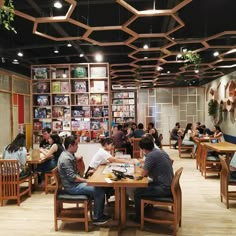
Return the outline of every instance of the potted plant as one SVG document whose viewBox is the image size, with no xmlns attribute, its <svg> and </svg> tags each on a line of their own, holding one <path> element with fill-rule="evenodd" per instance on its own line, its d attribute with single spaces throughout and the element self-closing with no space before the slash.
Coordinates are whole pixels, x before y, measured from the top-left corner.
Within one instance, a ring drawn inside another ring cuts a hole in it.
<svg viewBox="0 0 236 236">
<path fill-rule="evenodd" d="M 13 0 L 0 0 L 0 25 L 2 25 L 6 30 L 13 31 L 15 33 L 17 33 L 15 29 L 11 24 L 13 23 L 15 14 L 14 13 L 14 9 Z"/>
<path fill-rule="evenodd" d="M 210 101 L 208 103 L 208 114 L 214 118 L 216 117 L 218 108 L 218 102 L 214 99 L 210 99 Z"/>
</svg>

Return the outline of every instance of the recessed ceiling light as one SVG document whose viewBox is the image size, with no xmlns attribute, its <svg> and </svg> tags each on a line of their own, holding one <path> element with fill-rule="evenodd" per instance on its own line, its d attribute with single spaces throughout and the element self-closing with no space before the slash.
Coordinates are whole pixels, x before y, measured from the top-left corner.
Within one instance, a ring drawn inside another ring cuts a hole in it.
<svg viewBox="0 0 236 236">
<path fill-rule="evenodd" d="M 145 55 L 144 59 L 148 59 L 147 55 L 146 57 Z"/>
<path fill-rule="evenodd" d="M 199 70 L 195 70 L 196 75 L 198 72 L 199 74 Z"/>
<path fill-rule="evenodd" d="M 20 51 L 16 54 L 20 57 L 23 57 L 23 52 Z"/>
<path fill-rule="evenodd" d="M 148 49 L 149 47 L 146 43 L 143 47 L 144 49 Z"/>
<path fill-rule="evenodd" d="M 98 53 L 96 54 L 95 55 L 95 61 L 99 62 L 103 61 L 103 57 L 102 54 Z"/>
<path fill-rule="evenodd" d="M 59 50 L 58 49 L 54 49 L 54 53 L 57 54 L 59 53 Z"/>
<path fill-rule="evenodd" d="M 181 58 L 182 56 L 183 55 L 179 53 L 178 55 L 177 53 L 177 58 Z"/>
<path fill-rule="evenodd" d="M 172 72 L 168 71 L 167 71 L 168 74 Z"/>
<path fill-rule="evenodd" d="M 159 66 L 157 67 L 157 71 L 159 71 L 163 70 L 163 67 Z"/>
<path fill-rule="evenodd" d="M 82 53 L 78 56 L 80 57 L 84 57 L 84 54 Z"/>
<path fill-rule="evenodd" d="M 69 43 L 68 42 L 67 47 L 72 47 L 72 45 L 73 44 Z"/>
<path fill-rule="evenodd" d="M 12 64 L 19 64 L 19 61 L 16 59 L 15 58 L 12 62 Z"/>
<path fill-rule="evenodd" d="M 215 57 L 219 55 L 219 52 L 217 51 L 212 54 L 215 56 Z"/>
<path fill-rule="evenodd" d="M 55 3 L 54 1 L 54 7 L 59 9 L 62 8 L 62 5 L 60 1 L 56 1 Z"/>
</svg>

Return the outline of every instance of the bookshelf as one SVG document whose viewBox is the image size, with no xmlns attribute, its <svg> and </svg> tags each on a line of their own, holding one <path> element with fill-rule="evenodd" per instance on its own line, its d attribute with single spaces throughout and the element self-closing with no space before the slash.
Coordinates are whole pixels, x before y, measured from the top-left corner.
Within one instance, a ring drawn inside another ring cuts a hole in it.
<svg viewBox="0 0 236 236">
<path fill-rule="evenodd" d="M 137 97 L 136 91 L 132 90 L 128 91 L 124 90 L 126 91 L 112 91 L 112 120 L 117 124 L 121 124 L 129 122 L 135 122 L 136 124 L 136 95 Z"/>
<path fill-rule="evenodd" d="M 59 65 L 55 64 L 51 65 L 35 65 L 31 67 L 32 89 L 32 95 L 33 143 L 36 144 L 40 142 L 41 136 L 41 130 L 46 127 L 50 127 L 53 133 L 58 133 L 66 131 L 79 135 L 82 142 L 97 141 L 100 136 L 109 131 L 110 117 L 110 100 L 109 96 L 110 92 L 109 69 L 108 63 L 85 63 L 81 64 L 67 64 Z"/>
</svg>

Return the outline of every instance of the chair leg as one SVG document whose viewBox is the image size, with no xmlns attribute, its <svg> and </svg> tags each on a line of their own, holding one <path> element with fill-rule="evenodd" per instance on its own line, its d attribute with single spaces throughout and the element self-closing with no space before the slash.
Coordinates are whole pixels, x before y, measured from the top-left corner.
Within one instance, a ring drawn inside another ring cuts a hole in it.
<svg viewBox="0 0 236 236">
<path fill-rule="evenodd" d="M 84 202 L 84 215 L 85 227 L 85 231 L 88 232 L 88 200 L 87 200 L 85 201 Z"/>
<path fill-rule="evenodd" d="M 141 220 L 140 229 L 143 230 L 144 228 L 144 202 L 145 201 L 141 200 Z"/>
</svg>

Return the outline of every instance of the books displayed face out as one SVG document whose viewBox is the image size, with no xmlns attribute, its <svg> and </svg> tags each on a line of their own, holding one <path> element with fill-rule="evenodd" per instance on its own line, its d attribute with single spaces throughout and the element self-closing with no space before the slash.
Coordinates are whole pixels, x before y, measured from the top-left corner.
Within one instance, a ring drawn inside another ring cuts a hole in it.
<svg viewBox="0 0 236 236">
<path fill-rule="evenodd" d="M 73 92 L 83 93 L 88 92 L 88 90 L 87 81 L 75 81 L 73 87 Z"/>
<path fill-rule="evenodd" d="M 69 69 L 67 68 L 55 68 L 53 69 L 52 70 L 52 79 L 65 79 L 69 78 Z"/>
<path fill-rule="evenodd" d="M 50 105 L 49 95 L 37 95 L 36 98 L 36 104 L 39 106 L 45 106 Z"/>
<path fill-rule="evenodd" d="M 102 105 L 102 98 L 101 94 L 91 94 L 90 97 L 90 105 Z"/>
<path fill-rule="evenodd" d="M 78 118 L 73 120 L 72 120 L 71 124 L 72 128 L 72 131 L 86 130 L 90 130 L 90 119 L 88 118 Z"/>
<path fill-rule="evenodd" d="M 79 105 L 89 105 L 89 98 L 88 94 L 78 94 L 76 97 L 76 104 Z"/>
<path fill-rule="evenodd" d="M 95 107 L 91 107 L 91 116 L 94 117 L 107 117 L 108 115 L 108 107 L 106 106 L 107 107 L 99 106 L 93 106 Z"/>
<path fill-rule="evenodd" d="M 33 79 L 48 79 L 48 68 L 33 68 Z"/>
<path fill-rule="evenodd" d="M 53 106 L 52 109 L 52 118 L 70 118 L 70 108 L 68 107 L 63 107 Z"/>
<path fill-rule="evenodd" d="M 87 106 L 74 106 L 76 107 L 72 107 L 72 116 L 73 118 L 82 117 L 90 117 L 90 108 Z"/>
<path fill-rule="evenodd" d="M 107 68 L 105 67 L 101 67 L 95 66 L 97 67 L 91 67 L 90 72 L 91 79 L 92 78 L 106 78 L 107 76 Z"/>
<path fill-rule="evenodd" d="M 51 118 L 51 108 L 49 107 L 35 107 L 34 110 L 34 118 L 43 118 L 41 119 Z"/>
<path fill-rule="evenodd" d="M 93 80 L 91 83 L 90 92 L 97 93 L 101 93 L 105 92 L 106 88 L 105 87 L 105 81 L 101 80 Z"/>
<path fill-rule="evenodd" d="M 70 85 L 68 81 L 61 81 L 63 82 L 58 81 L 54 81 L 53 83 L 52 81 L 52 93 L 65 93 L 70 92 Z"/>
<path fill-rule="evenodd" d="M 52 130 L 55 131 L 61 131 L 62 129 L 62 121 L 52 121 Z"/>
<path fill-rule="evenodd" d="M 54 95 L 53 97 L 54 101 L 54 105 L 69 105 L 70 101 L 69 100 L 69 96 L 63 95 Z"/>
<path fill-rule="evenodd" d="M 36 92 L 39 93 L 49 93 L 50 91 L 50 86 L 48 82 L 37 82 L 36 87 Z"/>
<path fill-rule="evenodd" d="M 76 67 L 72 67 L 71 76 L 73 78 L 83 78 L 87 77 L 87 68 L 82 66 L 78 66 Z"/>
</svg>

